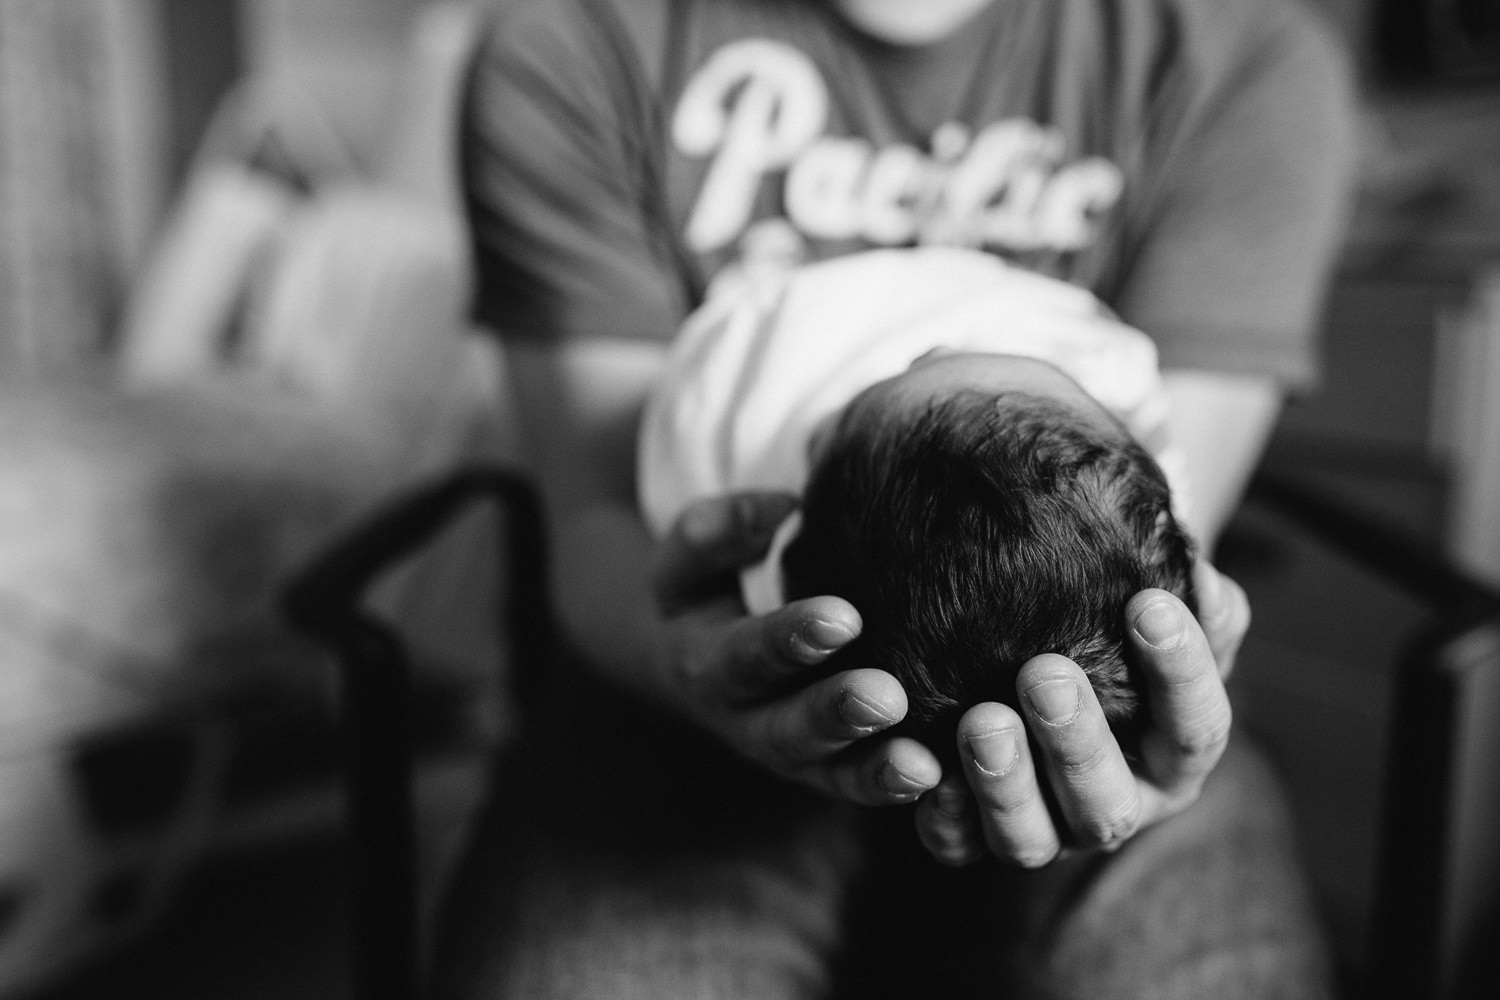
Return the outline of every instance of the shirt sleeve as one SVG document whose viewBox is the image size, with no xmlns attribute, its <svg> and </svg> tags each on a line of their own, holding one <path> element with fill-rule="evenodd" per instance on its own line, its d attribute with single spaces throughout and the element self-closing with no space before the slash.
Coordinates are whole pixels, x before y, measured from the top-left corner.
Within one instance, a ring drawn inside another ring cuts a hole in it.
<svg viewBox="0 0 1500 1000">
<path fill-rule="evenodd" d="M 474 319 L 507 337 L 558 340 L 576 336 L 669 338 L 687 311 L 686 275 L 676 255 L 659 176 L 660 148 L 657 118 L 636 50 L 622 33 L 610 32 L 596 11 L 568 2 L 523 2 L 494 14 L 471 69 L 463 112 L 461 157 L 465 203 L 477 274 Z"/>
<path fill-rule="evenodd" d="M 1196 0 L 1182 5 L 1184 52 L 1158 113 L 1174 125 L 1164 129 L 1151 183 L 1156 193 L 1143 217 L 1116 306 L 1124 319 L 1156 339 L 1163 367 L 1202 369 L 1271 376 L 1292 389 L 1316 380 L 1317 335 L 1323 296 L 1340 248 L 1353 188 L 1356 121 L 1351 74 L 1344 54 L 1321 24 L 1289 3 L 1239 3 L 1232 0 Z"/>
</svg>

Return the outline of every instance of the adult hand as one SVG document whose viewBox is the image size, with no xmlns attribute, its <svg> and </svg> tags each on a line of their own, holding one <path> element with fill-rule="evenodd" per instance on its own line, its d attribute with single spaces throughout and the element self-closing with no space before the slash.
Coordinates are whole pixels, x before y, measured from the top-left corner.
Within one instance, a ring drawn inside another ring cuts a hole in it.
<svg viewBox="0 0 1500 1000">
<path fill-rule="evenodd" d="M 784 494 L 741 494 L 701 502 L 688 509 L 659 548 L 652 574 L 656 595 L 667 621 L 668 648 L 661 660 L 669 666 L 671 695 L 681 710 L 745 756 L 782 775 L 850 801 L 872 805 L 911 802 L 938 783 L 942 769 L 931 751 L 911 739 L 878 736 L 906 715 L 906 694 L 894 676 L 875 669 L 854 669 L 823 677 L 822 663 L 859 634 L 862 622 L 849 602 L 830 596 L 797 601 L 762 617 L 747 616 L 737 588 L 737 571 L 764 555 L 774 531 L 796 502 Z"/>
<path fill-rule="evenodd" d="M 1003 704 L 974 705 L 961 719 L 957 738 L 964 774 L 946 774 L 934 792 L 923 797 L 917 809 L 918 835 L 935 858 L 948 864 L 966 864 L 988 854 L 1025 867 L 1040 867 L 1072 849 L 1116 848 L 1140 829 L 1179 812 L 1193 802 L 1227 745 L 1232 713 L 1223 687 L 1251 618 L 1244 590 L 1203 561 L 1194 573 L 1199 609 L 1196 621 L 1183 603 L 1163 590 L 1148 590 L 1134 596 L 1126 607 L 1127 634 L 1145 678 L 1151 723 L 1142 739 L 1139 761 L 1131 768 L 1110 731 L 1085 675 L 1070 659 L 1050 654 L 1034 658 L 1021 669 L 1017 681 L 1021 715 Z M 1056 809 L 1050 809 L 1041 791 L 1044 780 L 1052 793 Z"/>
</svg>

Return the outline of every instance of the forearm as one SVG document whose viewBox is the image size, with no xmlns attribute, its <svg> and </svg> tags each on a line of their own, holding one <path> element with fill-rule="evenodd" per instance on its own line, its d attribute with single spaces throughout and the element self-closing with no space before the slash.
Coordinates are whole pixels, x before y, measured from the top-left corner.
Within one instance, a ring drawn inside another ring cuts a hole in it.
<svg viewBox="0 0 1500 1000">
<path fill-rule="evenodd" d="M 1238 506 L 1249 480 L 1259 462 L 1281 410 L 1283 395 L 1276 383 L 1268 378 L 1201 371 L 1171 370 L 1164 375 L 1171 401 L 1170 424 L 1173 442 L 1185 455 L 1191 498 L 1190 526 L 1204 553 L 1211 553 L 1223 528 Z"/>
<path fill-rule="evenodd" d="M 595 668 L 614 681 L 654 700 L 664 697 L 666 636 L 662 615 L 651 589 L 652 542 L 635 511 L 625 506 L 601 504 L 564 512 L 551 527 L 553 605 L 560 629 L 570 644 Z"/>
<path fill-rule="evenodd" d="M 528 462 L 540 489 L 547 517 L 551 559 L 552 605 L 565 639 L 595 667 L 621 683 L 646 693 L 665 691 L 666 626 L 652 588 L 651 571 L 654 545 L 636 509 L 634 490 L 635 434 L 640 408 L 662 360 L 661 345 L 599 340 L 563 346 L 513 345 L 506 353 Z"/>
</svg>

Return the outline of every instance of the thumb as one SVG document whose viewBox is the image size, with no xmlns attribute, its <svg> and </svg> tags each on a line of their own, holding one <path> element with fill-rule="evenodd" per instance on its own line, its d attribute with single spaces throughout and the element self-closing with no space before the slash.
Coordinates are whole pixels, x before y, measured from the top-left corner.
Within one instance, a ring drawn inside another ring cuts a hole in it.
<svg viewBox="0 0 1500 1000">
<path fill-rule="evenodd" d="M 653 579 L 659 601 L 669 607 L 691 602 L 722 587 L 729 576 L 764 555 L 778 526 L 796 507 L 796 498 L 787 493 L 746 492 L 698 500 L 681 514 L 658 549 L 653 570 Z"/>
</svg>

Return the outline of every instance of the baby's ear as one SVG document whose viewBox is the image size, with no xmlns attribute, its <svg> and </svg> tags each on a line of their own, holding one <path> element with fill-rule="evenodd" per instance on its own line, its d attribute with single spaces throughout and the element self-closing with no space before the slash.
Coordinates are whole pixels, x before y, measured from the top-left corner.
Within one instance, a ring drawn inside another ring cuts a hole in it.
<svg viewBox="0 0 1500 1000">
<path fill-rule="evenodd" d="M 1149 565 L 1156 567 L 1162 566 L 1171 556 L 1171 536 L 1176 528 L 1176 524 L 1169 509 L 1163 507 L 1154 519 L 1148 538 L 1143 540 L 1144 555 Z"/>
<path fill-rule="evenodd" d="M 1155 561 L 1160 561 L 1171 557 L 1177 549 L 1181 549 L 1190 562 L 1197 545 L 1181 520 L 1174 515 L 1169 507 L 1164 507 L 1157 514 L 1154 520 L 1152 532 L 1152 541 L 1155 552 Z"/>
</svg>

